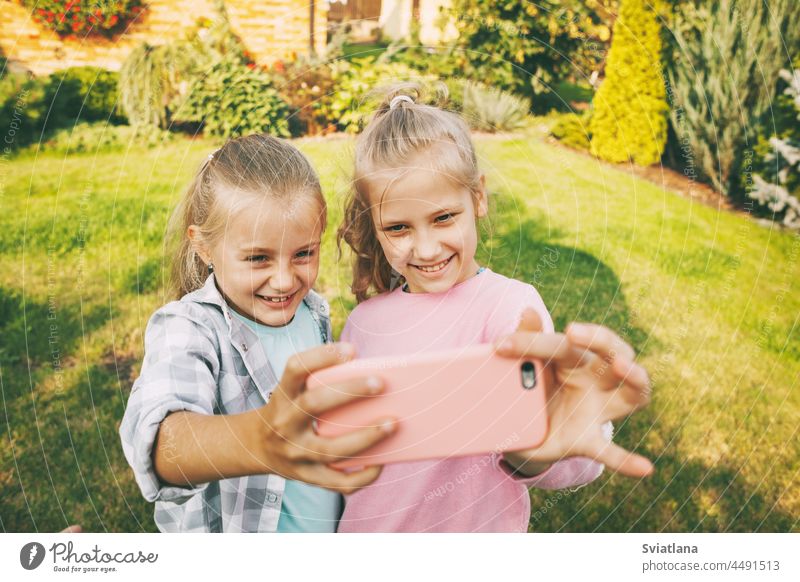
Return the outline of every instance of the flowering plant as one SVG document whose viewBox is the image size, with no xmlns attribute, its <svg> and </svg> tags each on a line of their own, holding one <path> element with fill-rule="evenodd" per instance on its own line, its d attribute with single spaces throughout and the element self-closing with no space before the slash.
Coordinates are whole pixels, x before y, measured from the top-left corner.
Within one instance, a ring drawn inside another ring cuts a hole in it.
<svg viewBox="0 0 800 582">
<path fill-rule="evenodd" d="M 142 0 L 24 0 L 24 4 L 30 8 L 34 19 L 43 25 L 62 35 L 82 35 L 99 34 L 110 36 L 121 30 L 145 8 Z"/>
</svg>

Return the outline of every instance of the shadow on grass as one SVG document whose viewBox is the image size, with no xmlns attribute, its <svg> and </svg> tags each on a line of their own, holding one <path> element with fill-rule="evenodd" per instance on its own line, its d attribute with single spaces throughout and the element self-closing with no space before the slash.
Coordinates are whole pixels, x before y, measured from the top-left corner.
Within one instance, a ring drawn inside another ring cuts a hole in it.
<svg viewBox="0 0 800 582">
<path fill-rule="evenodd" d="M 156 291 L 167 288 L 168 278 L 168 273 L 166 267 L 160 256 L 157 256 L 146 259 L 138 264 L 136 267 L 126 272 L 122 284 L 124 290 L 133 294 L 138 295 L 157 292 Z"/>
<path fill-rule="evenodd" d="M 22 387 L 30 389 L 39 371 L 49 374 L 67 367 L 68 358 L 73 354 L 80 340 L 105 324 L 109 316 L 108 309 L 98 306 L 88 306 L 79 302 L 63 303 L 61 293 L 55 291 L 52 297 L 44 301 L 38 301 L 24 296 L 19 290 L 0 287 L 0 359 L 6 372 L 4 380 L 4 393 L 6 400 L 18 397 Z"/>
<path fill-rule="evenodd" d="M 569 322 L 578 321 L 597 323 L 607 326 L 624 338 L 641 354 L 645 348 L 651 348 L 647 332 L 637 327 L 618 278 L 612 269 L 587 252 L 555 243 L 562 235 L 530 217 L 519 220 L 507 220 L 510 210 L 502 212 L 506 216 L 496 222 L 500 225 L 491 239 L 480 251 L 479 261 L 499 273 L 528 283 L 535 287 L 542 297 L 553 319 L 556 330 L 562 331 Z"/>
<path fill-rule="evenodd" d="M 9 532 L 55 532 L 72 523 L 82 524 L 84 531 L 101 532 L 156 532 L 151 505 L 142 496 L 122 452 L 118 431 L 130 381 L 139 358 L 132 354 L 110 355 L 71 376 L 62 395 L 37 404 L 36 410 L 26 402 L 20 402 L 13 410 L 15 443 L 2 449 L 3 482 L 0 494 L 3 530 Z"/>
<path fill-rule="evenodd" d="M 532 510 L 529 530 L 542 532 L 798 532 L 798 518 L 778 508 L 778 496 L 760 490 L 758 484 L 749 483 L 738 469 L 726 464 L 708 465 L 698 461 L 688 461 L 671 453 L 650 457 L 655 460 L 656 472 L 649 478 L 640 481 L 606 473 L 596 482 L 576 490 L 548 491 L 531 489 Z M 633 439 L 622 436 L 614 439 L 624 445 L 634 446 Z M 645 418 L 631 423 L 631 435 L 636 433 L 635 426 L 648 423 Z"/>
</svg>

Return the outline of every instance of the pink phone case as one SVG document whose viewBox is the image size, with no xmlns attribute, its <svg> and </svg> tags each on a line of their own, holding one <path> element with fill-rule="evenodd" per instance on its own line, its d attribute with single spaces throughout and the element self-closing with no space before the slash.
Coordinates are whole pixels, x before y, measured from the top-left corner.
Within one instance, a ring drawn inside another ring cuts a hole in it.
<svg viewBox="0 0 800 582">
<path fill-rule="evenodd" d="M 384 378 L 386 387 L 383 393 L 347 404 L 327 412 L 318 419 L 317 432 L 324 436 L 337 436 L 361 427 L 374 426 L 378 420 L 389 416 L 399 419 L 396 433 L 357 456 L 331 465 L 340 469 L 397 462 L 518 450 L 537 446 L 544 440 L 548 426 L 545 404 L 546 398 L 541 363 L 535 360 L 519 360 L 497 356 L 490 344 L 484 344 L 465 348 L 435 352 L 419 356 L 397 356 L 356 360 L 311 374 L 307 382 L 308 389 L 315 389 L 322 385 L 331 385 L 351 378 L 375 375 Z"/>
</svg>

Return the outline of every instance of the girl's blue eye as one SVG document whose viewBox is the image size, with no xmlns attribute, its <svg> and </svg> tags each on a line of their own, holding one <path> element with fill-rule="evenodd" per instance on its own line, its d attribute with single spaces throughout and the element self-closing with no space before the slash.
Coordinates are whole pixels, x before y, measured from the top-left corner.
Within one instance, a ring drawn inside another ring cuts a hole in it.
<svg viewBox="0 0 800 582">
<path fill-rule="evenodd" d="M 387 231 L 396 233 L 398 232 L 402 232 L 402 231 L 405 227 L 405 225 L 392 225 L 386 229 Z"/>
<path fill-rule="evenodd" d="M 314 255 L 314 251 L 310 249 L 298 252 L 296 256 L 299 258 L 309 258 L 313 256 Z"/>
<path fill-rule="evenodd" d="M 265 255 L 252 255 L 254 256 L 250 256 L 245 260 L 252 262 L 261 262 L 266 261 L 268 257 Z"/>
<path fill-rule="evenodd" d="M 437 217 L 435 221 L 440 223 L 442 222 L 446 222 L 451 219 L 453 218 L 453 214 L 448 213 Z"/>
</svg>

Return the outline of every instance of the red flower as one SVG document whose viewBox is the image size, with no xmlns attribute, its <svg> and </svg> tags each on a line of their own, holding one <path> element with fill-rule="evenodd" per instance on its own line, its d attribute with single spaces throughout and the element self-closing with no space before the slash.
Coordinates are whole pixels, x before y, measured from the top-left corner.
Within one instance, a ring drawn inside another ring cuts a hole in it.
<svg viewBox="0 0 800 582">
<path fill-rule="evenodd" d="M 252 70 L 256 68 L 256 64 L 251 62 L 246 64 L 247 68 Z"/>
<path fill-rule="evenodd" d="M 46 19 L 48 23 L 52 23 L 54 19 L 54 17 L 52 14 L 48 14 L 50 15 L 47 15 Z"/>
<path fill-rule="evenodd" d="M 95 17 L 92 15 L 91 14 L 88 18 L 89 23 L 94 24 L 96 21 Z"/>
<path fill-rule="evenodd" d="M 82 25 L 78 22 L 73 22 L 71 27 L 74 33 L 81 29 Z"/>
<path fill-rule="evenodd" d="M 102 12 L 100 9 L 96 9 L 94 13 L 95 16 L 99 18 L 102 17 Z"/>
<path fill-rule="evenodd" d="M 115 13 L 115 15 L 112 15 L 109 21 L 111 26 L 115 26 L 118 21 L 118 17 Z"/>
<path fill-rule="evenodd" d="M 277 60 L 273 65 L 275 71 L 281 73 L 285 72 L 285 68 L 284 64 L 281 60 Z"/>
<path fill-rule="evenodd" d="M 58 23 L 63 23 L 65 18 L 65 14 L 63 13 L 58 13 L 56 16 Z"/>
</svg>

